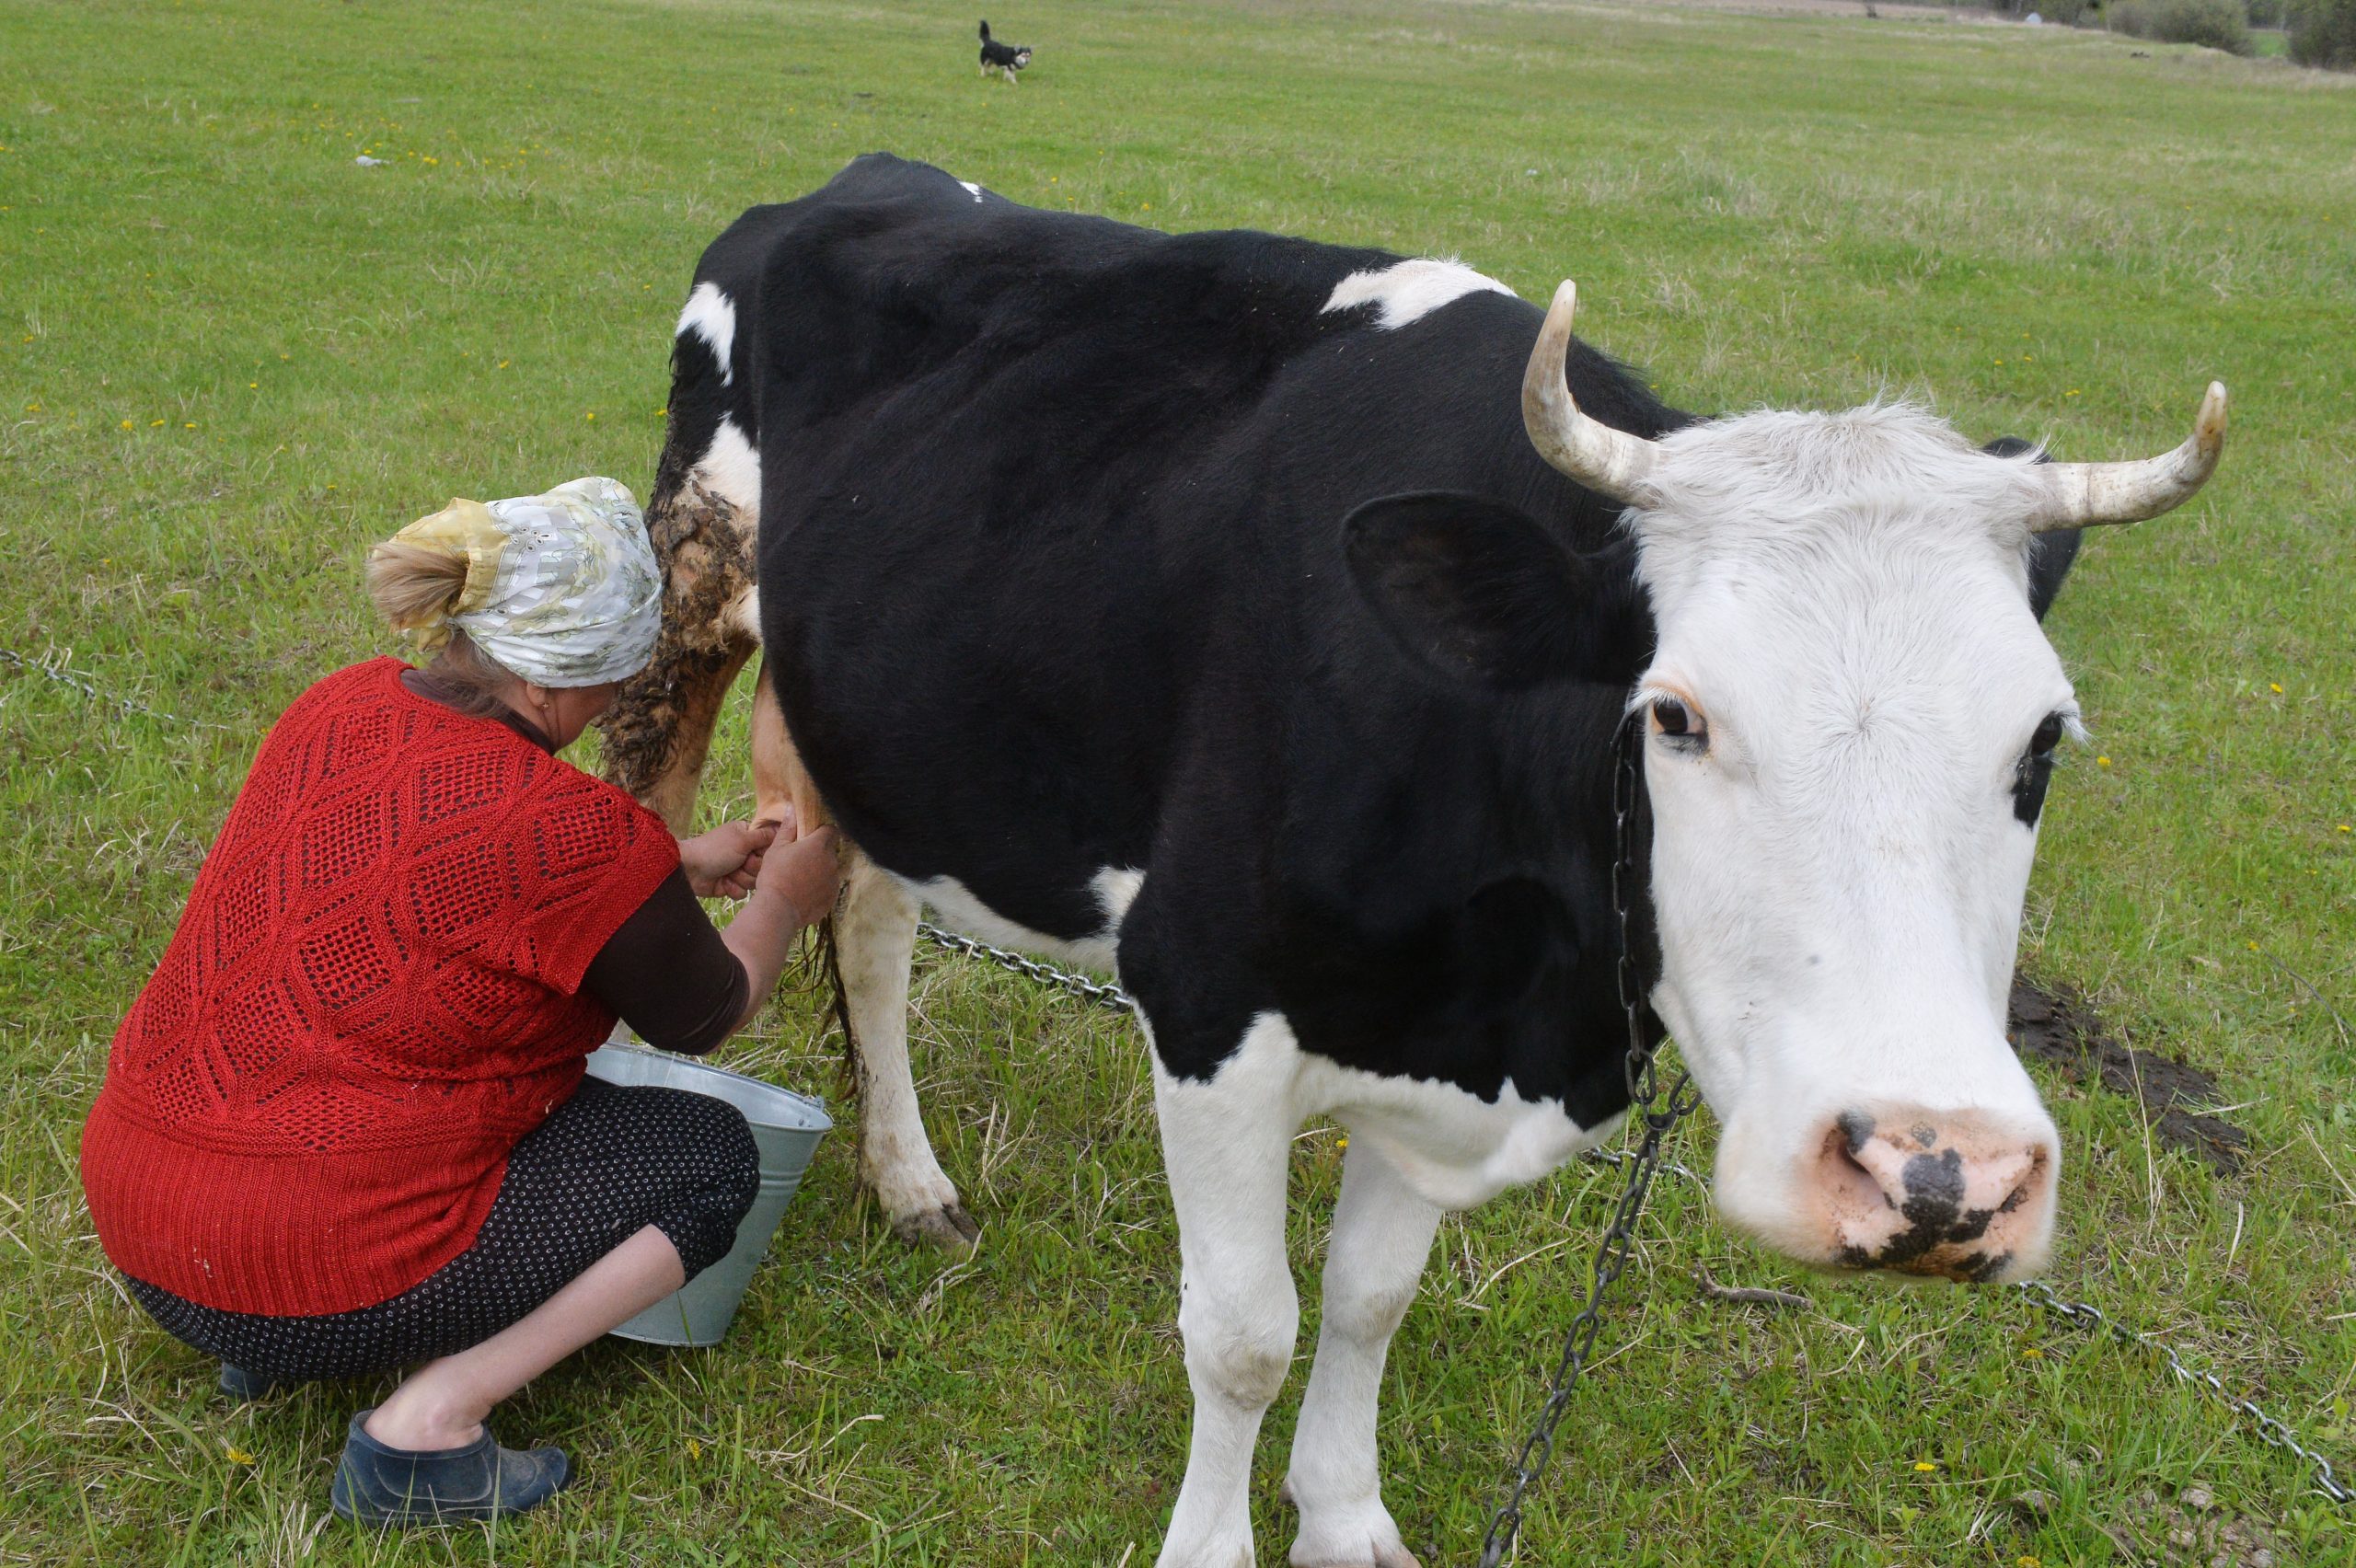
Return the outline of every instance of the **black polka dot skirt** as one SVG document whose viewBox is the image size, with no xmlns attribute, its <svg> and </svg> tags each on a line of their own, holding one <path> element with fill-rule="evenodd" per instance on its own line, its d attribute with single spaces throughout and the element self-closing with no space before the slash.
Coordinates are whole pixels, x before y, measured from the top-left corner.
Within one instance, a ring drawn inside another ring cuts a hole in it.
<svg viewBox="0 0 2356 1568">
<path fill-rule="evenodd" d="M 126 1281 L 133 1296 L 164 1329 L 190 1345 L 250 1373 L 288 1379 L 337 1378 L 375 1375 L 469 1348 L 521 1320 L 638 1230 L 653 1224 L 673 1242 L 690 1278 L 726 1254 L 758 1188 L 758 1153 L 743 1114 L 723 1101 L 671 1088 L 618 1086 L 588 1078 L 571 1099 L 514 1146 L 498 1194 L 472 1245 L 412 1288 L 372 1307 L 312 1317 L 265 1316 L 207 1308 L 136 1279 Z"/>
</svg>

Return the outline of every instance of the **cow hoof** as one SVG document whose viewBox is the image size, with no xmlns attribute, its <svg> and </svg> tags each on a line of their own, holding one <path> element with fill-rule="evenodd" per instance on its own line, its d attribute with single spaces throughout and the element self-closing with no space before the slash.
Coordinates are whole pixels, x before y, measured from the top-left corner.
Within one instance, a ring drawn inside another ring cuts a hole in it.
<svg viewBox="0 0 2356 1568">
<path fill-rule="evenodd" d="M 957 1252 L 969 1251 L 979 1239 L 980 1227 L 959 1204 L 953 1203 L 904 1215 L 891 1221 L 894 1236 L 910 1246 L 929 1246 Z"/>
<path fill-rule="evenodd" d="M 1345 1557 L 1304 1557 L 1295 1554 L 1288 1559 L 1293 1568 L 1423 1568 L 1420 1560 L 1402 1546 L 1389 1548 L 1369 1543 L 1370 1555 Z"/>
<path fill-rule="evenodd" d="M 1252 1545 L 1248 1538 L 1240 1544 L 1226 1539 L 1195 1547 L 1167 1543 L 1156 1562 L 1156 1568 L 1254 1568 L 1254 1558 Z"/>
<path fill-rule="evenodd" d="M 1405 1548 L 1394 1522 L 1377 1497 L 1372 1503 L 1303 1511 L 1300 1529 L 1288 1557 L 1292 1568 L 1423 1568 L 1418 1559 Z M 1299 1505 L 1289 1476 L 1284 1489 L 1285 1500 Z"/>
</svg>

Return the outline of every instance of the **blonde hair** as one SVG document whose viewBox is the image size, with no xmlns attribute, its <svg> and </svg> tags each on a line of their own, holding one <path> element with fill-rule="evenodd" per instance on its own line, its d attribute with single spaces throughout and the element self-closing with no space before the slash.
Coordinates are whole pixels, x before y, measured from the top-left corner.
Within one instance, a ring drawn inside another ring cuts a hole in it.
<svg viewBox="0 0 2356 1568">
<path fill-rule="evenodd" d="M 375 548 L 366 564 L 366 586 L 372 604 L 388 627 L 399 630 L 437 623 L 456 605 L 468 582 L 468 560 L 465 555 L 389 540 Z M 497 718 L 510 711 L 500 694 L 520 678 L 481 651 L 459 627 L 446 628 L 447 639 L 429 667 L 456 709 L 474 717 Z"/>
</svg>

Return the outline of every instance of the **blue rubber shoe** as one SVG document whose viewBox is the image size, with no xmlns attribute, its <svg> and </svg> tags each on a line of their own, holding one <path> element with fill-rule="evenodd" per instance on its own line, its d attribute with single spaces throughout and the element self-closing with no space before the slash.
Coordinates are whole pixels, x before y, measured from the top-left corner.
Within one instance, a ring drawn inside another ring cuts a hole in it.
<svg viewBox="0 0 2356 1568">
<path fill-rule="evenodd" d="M 487 1519 L 522 1513 L 546 1501 L 567 1484 L 571 1476 L 566 1454 L 555 1447 L 522 1451 L 501 1448 L 486 1430 L 472 1445 L 445 1450 L 410 1451 L 393 1448 L 369 1436 L 364 1425 L 373 1410 L 354 1415 L 330 1488 L 330 1504 L 337 1516 L 375 1528 L 434 1525 Z"/>
<path fill-rule="evenodd" d="M 299 1387 L 300 1380 L 248 1371 L 225 1362 L 221 1366 L 219 1387 L 222 1392 L 235 1401 L 252 1401 Z"/>
</svg>

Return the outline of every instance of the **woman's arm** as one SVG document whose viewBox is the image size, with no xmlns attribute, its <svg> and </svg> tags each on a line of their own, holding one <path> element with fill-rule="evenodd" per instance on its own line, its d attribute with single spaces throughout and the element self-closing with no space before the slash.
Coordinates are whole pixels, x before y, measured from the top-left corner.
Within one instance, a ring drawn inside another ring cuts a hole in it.
<svg viewBox="0 0 2356 1568">
<path fill-rule="evenodd" d="M 790 806 L 761 861 L 754 889 L 721 938 L 741 963 L 748 982 L 748 998 L 743 1013 L 730 1032 L 747 1023 L 771 993 L 797 933 L 832 912 L 839 886 L 836 831 L 828 825 L 798 836 Z"/>
<path fill-rule="evenodd" d="M 798 931 L 831 911 L 837 881 L 832 829 L 792 839 L 790 825 L 779 829 L 780 842 L 748 856 L 758 862 L 751 896 L 724 932 L 715 928 L 696 898 L 694 869 L 686 865 L 667 878 L 601 949 L 584 974 L 583 989 L 606 1003 L 645 1041 L 660 1048 L 690 1054 L 709 1052 L 746 1023 L 770 994 Z M 704 874 L 721 880 L 710 866 Z"/>
</svg>

